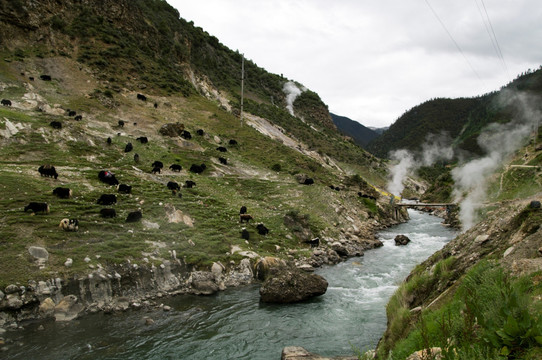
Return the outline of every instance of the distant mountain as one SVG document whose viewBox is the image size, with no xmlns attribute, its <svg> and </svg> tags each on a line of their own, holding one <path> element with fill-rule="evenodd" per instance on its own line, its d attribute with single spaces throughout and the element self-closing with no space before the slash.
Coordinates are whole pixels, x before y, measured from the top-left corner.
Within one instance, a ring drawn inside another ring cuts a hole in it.
<svg viewBox="0 0 542 360">
<path fill-rule="evenodd" d="M 479 154 L 483 152 L 477 141 L 479 135 L 482 129 L 491 123 L 504 123 L 516 117 L 518 110 L 513 104 L 502 100 L 507 98 L 506 91 L 517 91 L 537 95 L 542 94 L 542 68 L 534 71 L 530 70 L 522 74 L 498 91 L 486 94 L 478 97 L 449 99 L 450 98 L 438 98 L 429 100 L 408 110 L 391 125 L 387 131 L 366 145 L 366 149 L 375 155 L 384 158 L 392 151 L 398 149 L 419 150 L 429 134 L 437 134 L 446 133 L 453 141 L 455 147 L 474 154 Z"/>
<path fill-rule="evenodd" d="M 357 144 L 364 147 L 371 141 L 379 136 L 380 134 L 347 117 L 341 116 L 331 113 L 330 114 L 333 121 L 339 131 L 345 135 L 352 137 Z"/>
<path fill-rule="evenodd" d="M 367 127 L 370 129 L 377 133 L 377 134 L 382 135 L 385 131 L 389 129 L 389 125 L 388 127 L 376 128 L 378 127 Z"/>
</svg>

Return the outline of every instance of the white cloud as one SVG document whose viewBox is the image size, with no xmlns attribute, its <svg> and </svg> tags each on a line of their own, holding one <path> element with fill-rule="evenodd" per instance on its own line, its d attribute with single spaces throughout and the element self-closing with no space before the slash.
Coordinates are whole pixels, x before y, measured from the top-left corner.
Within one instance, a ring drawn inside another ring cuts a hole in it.
<svg viewBox="0 0 542 360">
<path fill-rule="evenodd" d="M 238 50 L 261 67 L 301 83 L 319 94 L 333 112 L 353 119 L 370 126 L 387 126 L 408 109 L 434 97 L 474 96 L 498 89 L 529 68 L 538 68 L 542 60 L 542 46 L 540 48 L 542 8 L 536 0 L 496 0 L 484 2 L 508 68 L 507 73 L 496 54 L 475 2 L 471 0 L 430 0 L 429 2 L 449 31 L 474 69 L 470 67 L 424 1 L 404 1 L 392 0 L 370 1 L 341 0 L 332 2 L 321 0 L 204 0 L 169 0 L 179 11 L 181 17 L 203 28 L 233 50 Z"/>
</svg>

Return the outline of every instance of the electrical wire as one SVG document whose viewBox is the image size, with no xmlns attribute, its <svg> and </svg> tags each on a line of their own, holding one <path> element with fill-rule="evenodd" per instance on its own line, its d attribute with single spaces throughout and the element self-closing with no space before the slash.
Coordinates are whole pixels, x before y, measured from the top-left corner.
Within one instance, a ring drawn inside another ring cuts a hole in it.
<svg viewBox="0 0 542 360">
<path fill-rule="evenodd" d="M 429 0 L 425 0 L 425 2 L 441 25 L 452 41 L 456 47 L 457 49 L 463 57 L 479 80 L 483 82 L 482 78 L 480 77 L 478 73 L 474 68 L 464 53 L 461 48 L 445 25 L 431 5 L 430 6 Z"/>
<path fill-rule="evenodd" d="M 506 63 L 503 55 L 497 38 L 495 32 L 488 14 L 487 9 L 483 0 L 480 0 L 481 3 L 483 7 L 486 17 L 488 23 L 490 28 L 493 35 L 492 39 L 494 39 L 494 43 L 496 44 L 496 50 L 497 54 L 502 62 L 505 69 L 509 77 L 510 77 L 510 75 L 507 64 Z M 487 30 L 487 25 L 486 28 Z"/>
</svg>

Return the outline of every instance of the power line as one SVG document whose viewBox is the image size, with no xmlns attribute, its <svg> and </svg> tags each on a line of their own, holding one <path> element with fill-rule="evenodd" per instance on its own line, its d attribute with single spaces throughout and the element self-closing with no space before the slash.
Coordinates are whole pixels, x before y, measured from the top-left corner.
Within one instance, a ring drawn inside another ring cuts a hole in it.
<svg viewBox="0 0 542 360">
<path fill-rule="evenodd" d="M 488 14 L 485 4 L 483 0 L 480 0 L 480 1 L 482 5 L 489 25 L 492 33 L 493 34 L 493 38 L 496 45 L 497 54 L 501 60 L 508 75 L 510 78 L 510 76 L 507 65 L 504 58 L 498 41 L 493 27 Z"/>
<path fill-rule="evenodd" d="M 441 25 L 452 41 L 456 47 L 470 67 L 479 80 L 483 82 L 482 78 L 481 78 L 472 65 L 464 53 L 461 48 L 450 33 L 445 25 L 431 5 L 430 6 L 429 0 L 425 0 L 426 3 L 434 15 Z"/>
</svg>

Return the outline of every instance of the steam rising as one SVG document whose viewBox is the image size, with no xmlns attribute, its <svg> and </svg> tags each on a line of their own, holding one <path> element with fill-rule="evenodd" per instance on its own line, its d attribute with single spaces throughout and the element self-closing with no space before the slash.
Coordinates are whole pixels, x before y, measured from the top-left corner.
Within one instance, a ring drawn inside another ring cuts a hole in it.
<svg viewBox="0 0 542 360">
<path fill-rule="evenodd" d="M 485 200 L 488 180 L 502 165 L 506 158 L 522 146 L 533 130 L 538 128 L 538 123 L 542 115 L 539 104 L 540 100 L 532 95 L 503 90 L 498 100 L 503 107 L 515 110 L 515 117 L 505 124 L 494 123 L 485 128 L 477 139 L 479 146 L 486 152 L 485 156 L 466 162 L 452 170 L 452 176 L 455 182 L 453 193 L 454 202 L 460 205 L 459 217 L 463 226 L 463 230 L 469 230 L 477 221 L 477 210 Z M 390 169 L 391 179 L 388 185 L 388 191 L 399 196 L 404 189 L 403 181 L 407 175 L 422 166 L 429 166 L 440 160 L 451 160 L 454 155 L 449 139 L 444 136 L 429 136 L 423 145 L 421 154 L 414 154 L 406 150 L 399 150 L 392 153 L 389 157 L 399 162 Z"/>
<path fill-rule="evenodd" d="M 298 88 L 294 82 L 289 81 L 285 83 L 283 87 L 283 91 L 286 95 L 286 103 L 287 103 L 286 107 L 289 112 L 292 116 L 296 116 L 294 114 L 293 104 L 295 100 L 303 91 L 302 89 Z"/>
<path fill-rule="evenodd" d="M 478 144 L 488 154 L 481 158 L 470 161 L 452 170 L 452 175 L 455 182 L 455 188 L 453 194 L 455 202 L 459 203 L 461 208 L 459 216 L 465 230 L 471 228 L 477 221 L 476 211 L 482 204 L 486 197 L 486 188 L 489 177 L 502 165 L 503 161 L 523 144 L 533 129 L 538 126 L 538 120 L 541 115 L 540 110 L 535 107 L 537 99 L 524 93 L 515 93 L 508 91 L 502 93 L 499 100 L 505 105 L 514 105 L 518 111 L 518 115 L 507 124 L 490 124 L 478 138 Z"/>
<path fill-rule="evenodd" d="M 404 188 L 403 180 L 421 166 L 431 166 L 436 162 L 442 160 L 452 160 L 454 153 L 451 145 L 451 140 L 449 136 L 445 134 L 435 135 L 430 133 L 422 146 L 422 152 L 415 154 L 407 150 L 403 149 L 395 151 L 390 154 L 390 158 L 398 163 L 390 168 L 391 178 L 387 186 L 388 191 L 396 196 L 400 196 Z"/>
</svg>

